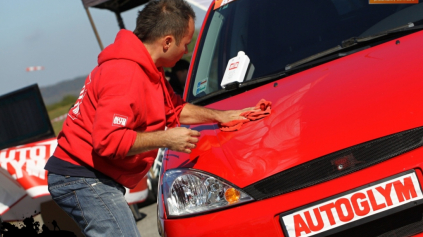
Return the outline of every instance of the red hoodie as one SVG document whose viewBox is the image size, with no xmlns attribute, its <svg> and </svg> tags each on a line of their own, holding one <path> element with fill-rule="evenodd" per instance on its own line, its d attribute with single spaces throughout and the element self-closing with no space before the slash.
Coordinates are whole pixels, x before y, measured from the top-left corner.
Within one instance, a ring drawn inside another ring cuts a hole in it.
<svg viewBox="0 0 423 237">
<path fill-rule="evenodd" d="M 103 50 L 98 57 L 98 65 L 86 79 L 85 84 L 75 105 L 69 112 L 62 129 L 58 136 L 58 146 L 54 153 L 55 157 L 77 165 L 92 167 L 127 187 L 132 189 L 144 176 L 156 157 L 157 150 L 147 152 L 134 156 L 126 156 L 136 138 L 136 131 L 141 132 L 164 130 L 166 126 L 171 127 L 178 123 L 177 119 L 185 103 L 179 96 L 174 93 L 169 83 L 165 80 L 162 68 L 157 68 L 147 50 L 142 43 L 131 31 L 121 30 L 117 35 L 114 43 Z"/>
</svg>

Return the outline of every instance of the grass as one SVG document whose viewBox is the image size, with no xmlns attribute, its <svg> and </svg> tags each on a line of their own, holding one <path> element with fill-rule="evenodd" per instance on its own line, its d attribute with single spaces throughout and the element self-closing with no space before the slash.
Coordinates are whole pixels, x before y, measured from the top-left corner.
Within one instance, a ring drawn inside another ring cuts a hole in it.
<svg viewBox="0 0 423 237">
<path fill-rule="evenodd" d="M 51 120 L 67 113 L 71 107 L 75 102 L 77 98 L 78 97 L 72 96 L 65 96 L 61 101 L 55 104 L 49 105 L 45 107 L 47 107 L 47 111 L 50 119 Z M 62 129 L 63 124 L 64 120 L 53 122 L 52 121 L 53 130 L 54 130 L 56 137 Z"/>
</svg>

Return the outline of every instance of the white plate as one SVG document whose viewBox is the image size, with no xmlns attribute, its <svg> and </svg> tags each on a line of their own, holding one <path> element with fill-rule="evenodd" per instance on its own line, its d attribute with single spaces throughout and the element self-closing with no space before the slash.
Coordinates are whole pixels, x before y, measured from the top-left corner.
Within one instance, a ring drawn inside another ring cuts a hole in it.
<svg viewBox="0 0 423 237">
<path fill-rule="evenodd" d="M 280 215 L 280 221 L 286 235 L 290 237 L 300 237 L 313 236 L 324 233 L 323 235 L 329 234 L 329 230 L 332 234 L 334 229 L 351 223 L 355 223 L 360 220 L 364 221 L 377 214 L 402 207 L 401 209 L 408 208 L 406 204 L 409 204 L 423 199 L 421 188 L 416 174 L 413 170 L 385 179 L 379 181 L 324 200 Z"/>
</svg>

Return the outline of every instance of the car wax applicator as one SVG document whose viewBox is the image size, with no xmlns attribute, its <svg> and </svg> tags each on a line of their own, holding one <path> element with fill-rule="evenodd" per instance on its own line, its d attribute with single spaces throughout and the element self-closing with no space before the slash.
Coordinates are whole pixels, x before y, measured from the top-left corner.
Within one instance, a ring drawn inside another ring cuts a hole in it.
<svg viewBox="0 0 423 237">
<path fill-rule="evenodd" d="M 260 111 L 247 111 L 240 114 L 240 116 L 244 116 L 246 119 L 239 120 L 235 120 L 225 123 L 220 123 L 219 126 L 221 131 L 228 131 L 226 132 L 240 130 L 242 125 L 245 123 L 258 120 L 270 115 L 271 111 L 271 103 L 272 102 L 261 99 L 257 105 L 255 107 L 256 109 L 260 109 Z"/>
</svg>

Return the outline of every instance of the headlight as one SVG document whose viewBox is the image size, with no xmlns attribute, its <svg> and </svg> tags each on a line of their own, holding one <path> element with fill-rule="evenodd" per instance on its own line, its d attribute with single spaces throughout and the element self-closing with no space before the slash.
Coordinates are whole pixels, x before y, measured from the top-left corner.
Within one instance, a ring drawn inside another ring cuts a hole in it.
<svg viewBox="0 0 423 237">
<path fill-rule="evenodd" d="M 163 193 L 167 210 L 170 217 L 175 217 L 201 213 L 242 203 L 253 200 L 250 196 L 243 192 L 237 187 L 210 175 L 202 172 L 190 169 L 180 169 L 176 170 L 168 170 L 163 177 Z"/>
</svg>

